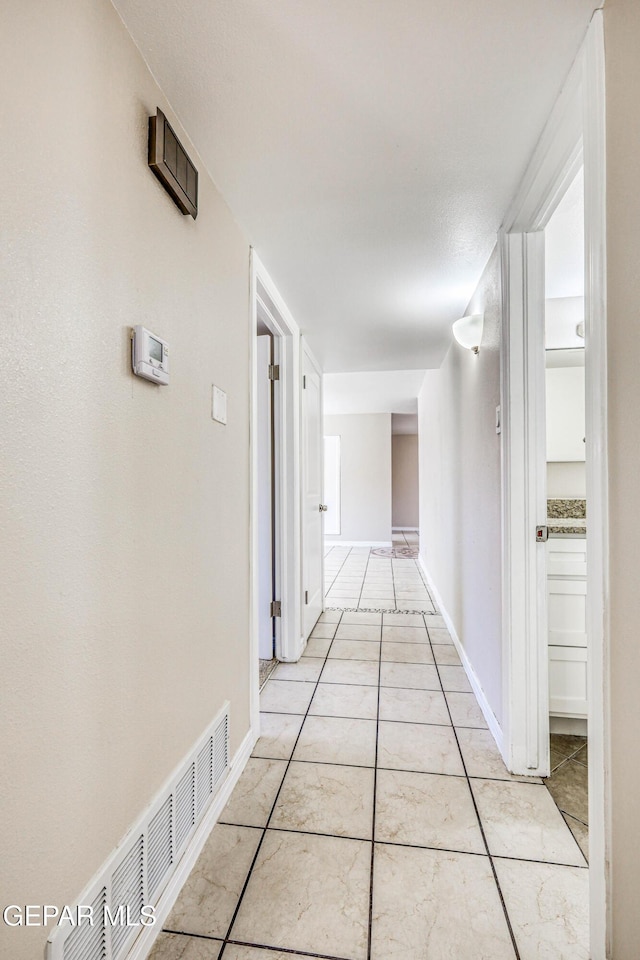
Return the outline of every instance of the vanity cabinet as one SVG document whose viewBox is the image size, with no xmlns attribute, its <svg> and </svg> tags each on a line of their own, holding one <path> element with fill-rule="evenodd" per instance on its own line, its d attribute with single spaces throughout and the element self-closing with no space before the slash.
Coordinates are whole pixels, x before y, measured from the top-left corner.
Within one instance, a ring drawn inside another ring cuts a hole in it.
<svg viewBox="0 0 640 960">
<path fill-rule="evenodd" d="M 586 539 L 582 537 L 551 537 L 547 543 L 548 626 L 549 678 L 549 707 L 551 715 L 575 718 L 586 718 L 588 710 L 586 596 Z"/>
</svg>

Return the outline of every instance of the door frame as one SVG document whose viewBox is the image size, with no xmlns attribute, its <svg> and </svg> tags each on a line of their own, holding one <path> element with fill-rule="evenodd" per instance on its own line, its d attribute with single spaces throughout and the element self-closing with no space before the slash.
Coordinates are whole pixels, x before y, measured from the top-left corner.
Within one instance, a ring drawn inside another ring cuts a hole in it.
<svg viewBox="0 0 640 960">
<path fill-rule="evenodd" d="M 320 425 L 321 434 L 319 440 L 321 503 L 324 503 L 324 430 L 322 425 L 324 413 L 323 400 L 323 375 L 321 367 L 314 355 L 306 339 L 302 336 L 301 341 L 300 385 L 301 389 L 301 405 L 304 390 L 303 369 L 305 358 L 318 374 L 319 382 Z M 321 613 L 325 608 L 324 575 L 324 515 L 320 513 L 321 527 L 320 565 Z M 305 560 L 306 556 L 306 523 L 301 523 L 302 538 L 301 545 L 302 549 L 300 589 L 302 598 L 305 594 L 306 584 Z M 306 479 L 304 475 L 305 465 L 305 458 L 301 456 L 302 470 L 300 496 L 300 510 L 302 519 L 304 507 L 303 499 L 306 491 Z M 315 624 L 307 624 L 304 607 L 302 613 L 302 624 L 303 644 L 306 642 Z M 302 430 L 306 429 L 306 422 L 303 421 Z"/>
<path fill-rule="evenodd" d="M 609 602 L 608 551 L 605 138 L 604 39 L 602 10 L 594 12 L 585 40 L 547 124 L 500 232 L 503 296 L 502 355 L 501 359 L 503 547 L 503 756 L 508 768 L 517 774 L 549 774 L 548 672 L 546 626 L 546 560 L 543 547 L 534 540 L 535 525 L 546 522 L 546 454 L 544 446 L 544 228 L 580 164 L 584 164 L 585 192 L 585 269 L 587 493 L 589 508 L 587 535 L 587 625 L 589 640 L 589 739 L 590 939 L 592 960 L 604 960 L 607 955 L 611 892 L 607 865 L 610 847 L 608 617 Z"/>
<path fill-rule="evenodd" d="M 258 313 L 274 336 L 274 358 L 280 369 L 278 384 L 274 399 L 275 517 L 276 588 L 281 605 L 281 616 L 276 627 L 276 659 L 283 661 L 297 660 L 301 650 L 300 541 L 300 443 L 299 439 L 300 407 L 299 385 L 300 377 L 300 335 L 299 328 L 258 256 L 252 248 L 250 252 L 250 493 L 250 641 L 251 710 L 252 722 L 259 723 L 258 614 L 258 524 L 257 363 L 256 341 Z"/>
</svg>

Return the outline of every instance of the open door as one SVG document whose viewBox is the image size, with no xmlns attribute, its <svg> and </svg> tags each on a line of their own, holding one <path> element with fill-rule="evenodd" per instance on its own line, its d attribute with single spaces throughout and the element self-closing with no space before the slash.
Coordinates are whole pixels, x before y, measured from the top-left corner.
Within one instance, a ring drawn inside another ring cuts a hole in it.
<svg viewBox="0 0 640 960">
<path fill-rule="evenodd" d="M 323 589 L 323 519 L 325 507 L 323 501 L 323 436 L 322 413 L 322 388 L 321 371 L 305 343 L 302 345 L 302 371 L 303 379 L 302 402 L 302 521 L 303 543 L 303 632 L 305 641 L 322 612 L 324 604 Z"/>
</svg>

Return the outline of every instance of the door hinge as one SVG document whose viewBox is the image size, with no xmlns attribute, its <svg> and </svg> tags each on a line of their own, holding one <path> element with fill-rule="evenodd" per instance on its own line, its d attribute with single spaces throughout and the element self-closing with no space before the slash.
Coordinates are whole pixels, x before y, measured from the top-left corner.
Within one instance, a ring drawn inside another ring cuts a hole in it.
<svg viewBox="0 0 640 960">
<path fill-rule="evenodd" d="M 308 592 L 306 589 L 304 595 L 305 601 L 305 605 L 308 605 L 309 600 L 308 597 Z"/>
<path fill-rule="evenodd" d="M 306 389 L 306 375 L 303 375 L 303 389 Z"/>
<path fill-rule="evenodd" d="M 280 377 L 280 365 L 270 364 L 268 370 L 268 376 L 269 380 L 274 381 L 279 381 Z"/>
<path fill-rule="evenodd" d="M 281 601 L 272 601 L 270 605 L 270 617 L 281 617 Z"/>
</svg>

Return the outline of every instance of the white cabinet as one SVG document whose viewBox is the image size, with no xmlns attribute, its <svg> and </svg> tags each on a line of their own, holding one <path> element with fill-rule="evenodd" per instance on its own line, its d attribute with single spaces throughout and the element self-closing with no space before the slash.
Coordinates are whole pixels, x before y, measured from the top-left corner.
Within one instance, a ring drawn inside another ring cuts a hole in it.
<svg viewBox="0 0 640 960">
<path fill-rule="evenodd" d="M 588 709 L 587 690 L 586 570 L 586 540 L 582 538 L 551 539 L 547 543 L 549 687 L 550 711 L 552 715 L 576 718 L 586 717 Z"/>
<path fill-rule="evenodd" d="M 549 368 L 546 370 L 547 448 L 547 461 L 557 461 L 564 462 L 585 460 L 585 368 L 582 366 Z"/>
</svg>

